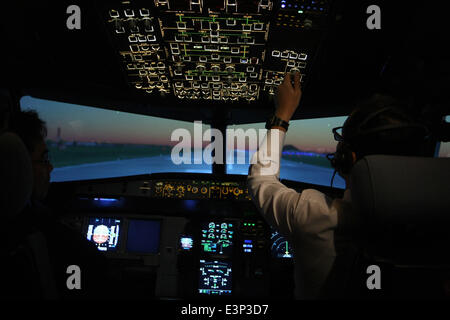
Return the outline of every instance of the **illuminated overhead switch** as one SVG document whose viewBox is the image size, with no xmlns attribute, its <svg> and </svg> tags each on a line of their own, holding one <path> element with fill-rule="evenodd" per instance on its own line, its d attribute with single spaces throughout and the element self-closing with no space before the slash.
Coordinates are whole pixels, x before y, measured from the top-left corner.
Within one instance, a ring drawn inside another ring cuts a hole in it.
<svg viewBox="0 0 450 320">
<path fill-rule="evenodd" d="M 183 88 L 183 83 L 181 82 L 176 82 L 175 85 L 176 88 Z"/>
<path fill-rule="evenodd" d="M 307 54 L 303 53 L 301 53 L 298 58 L 300 60 L 306 60 L 307 58 Z"/>
<path fill-rule="evenodd" d="M 147 42 L 147 37 L 144 35 L 139 35 L 138 38 L 138 40 L 140 43 Z"/>
<path fill-rule="evenodd" d="M 252 66 L 248 66 L 246 70 L 248 72 L 254 72 L 255 68 Z"/>
<path fill-rule="evenodd" d="M 207 57 L 205 56 L 200 56 L 199 59 L 200 62 L 207 62 Z"/>
<path fill-rule="evenodd" d="M 226 10 L 227 14 L 229 12 L 237 12 L 237 0 L 226 0 L 225 2 Z"/>
<path fill-rule="evenodd" d="M 253 27 L 255 31 L 262 31 L 264 27 L 264 24 L 262 23 L 254 23 Z"/>
<path fill-rule="evenodd" d="M 211 30 L 210 32 L 210 36 L 213 37 L 219 37 L 219 31 L 215 30 Z"/>
<path fill-rule="evenodd" d="M 190 2 L 190 10 L 198 9 L 200 10 L 202 9 L 202 5 L 200 4 L 204 1 L 200 0 L 192 0 L 188 1 Z"/>
<path fill-rule="evenodd" d="M 120 16 L 119 11 L 113 9 L 112 8 L 109 12 L 110 17 L 113 18 L 118 18 Z"/>
<path fill-rule="evenodd" d="M 186 23 L 184 22 L 177 22 L 177 28 L 180 29 L 186 29 Z"/>
<path fill-rule="evenodd" d="M 235 72 L 233 71 L 235 70 L 234 66 L 228 66 L 224 69 L 229 73 Z"/>
<path fill-rule="evenodd" d="M 215 37 L 211 37 L 210 41 L 211 39 L 211 43 L 219 43 L 219 38 Z"/>
<path fill-rule="evenodd" d="M 234 54 L 239 54 L 240 50 L 240 48 L 238 47 L 232 47 L 231 49 L 231 53 Z"/>
<path fill-rule="evenodd" d="M 258 6 L 258 12 L 262 9 L 267 10 L 271 10 L 272 8 L 272 1 L 270 0 L 260 0 Z"/>
<path fill-rule="evenodd" d="M 217 22 L 209 22 L 209 29 L 212 31 L 218 31 L 220 27 L 219 23 Z"/>
<path fill-rule="evenodd" d="M 205 36 L 201 38 L 202 43 L 209 43 L 210 42 L 210 38 L 206 36 Z"/>
<path fill-rule="evenodd" d="M 306 62 L 298 62 L 298 67 L 301 68 L 305 68 L 306 66 Z"/>
<path fill-rule="evenodd" d="M 296 63 L 293 61 L 288 61 L 287 64 L 288 67 L 295 67 Z"/>
<path fill-rule="evenodd" d="M 118 19 L 114 19 L 115 32 L 118 33 L 125 33 L 125 30 L 123 26 L 121 21 Z"/>
<path fill-rule="evenodd" d="M 223 38 L 219 38 L 219 42 L 221 43 L 225 43 L 224 44 L 228 43 L 228 38 L 226 37 L 221 37 Z"/>
<path fill-rule="evenodd" d="M 253 26 L 250 24 L 243 24 L 242 26 L 242 30 L 248 32 L 249 32 L 253 29 L 251 27 Z"/>
<path fill-rule="evenodd" d="M 133 35 L 130 35 L 128 38 L 129 42 L 134 43 L 138 41 L 137 37 Z"/>
<path fill-rule="evenodd" d="M 209 22 L 207 21 L 202 20 L 201 22 L 200 20 L 200 26 L 202 30 L 209 30 Z"/>
<path fill-rule="evenodd" d="M 220 55 L 218 54 L 212 54 L 211 57 L 212 60 L 220 60 Z"/>
<path fill-rule="evenodd" d="M 281 54 L 281 58 L 288 58 L 289 56 L 289 52 L 282 52 Z"/>
<path fill-rule="evenodd" d="M 272 56 L 275 57 L 280 57 L 280 51 L 276 50 L 273 50 L 272 52 Z"/>
<path fill-rule="evenodd" d="M 230 57 L 224 57 L 224 61 L 223 59 L 224 63 L 232 63 L 232 58 Z"/>
<path fill-rule="evenodd" d="M 250 74 L 250 78 L 257 78 L 258 76 L 258 74 L 254 72 L 253 72 L 251 73 Z"/>
<path fill-rule="evenodd" d="M 289 56 L 290 59 L 297 59 L 298 58 L 298 54 L 294 52 L 291 52 Z"/>
<path fill-rule="evenodd" d="M 145 32 L 154 32 L 154 29 L 150 19 L 148 18 L 143 18 L 142 21 L 143 19 L 144 28 Z"/>
<path fill-rule="evenodd" d="M 139 12 L 142 17 L 148 17 L 150 14 L 149 9 L 143 8 L 138 10 L 140 11 Z"/>
<path fill-rule="evenodd" d="M 124 12 L 125 16 L 128 17 L 134 17 L 134 11 L 131 9 L 125 9 Z"/>
<path fill-rule="evenodd" d="M 139 27 L 138 27 L 136 19 L 129 19 L 128 21 L 129 25 L 130 33 L 138 33 L 139 31 Z"/>
<path fill-rule="evenodd" d="M 226 25 L 229 26 L 236 26 L 236 20 L 232 19 L 227 19 L 226 21 Z"/>
<path fill-rule="evenodd" d="M 147 41 L 150 42 L 155 42 L 156 40 L 156 36 L 154 35 L 147 35 Z"/>
<path fill-rule="evenodd" d="M 183 42 L 184 40 L 182 36 L 178 36 L 178 35 L 174 37 L 174 40 L 177 42 Z"/>
<path fill-rule="evenodd" d="M 245 77 L 241 77 L 240 79 L 239 77 L 239 82 L 243 83 L 247 82 L 247 78 Z"/>
</svg>

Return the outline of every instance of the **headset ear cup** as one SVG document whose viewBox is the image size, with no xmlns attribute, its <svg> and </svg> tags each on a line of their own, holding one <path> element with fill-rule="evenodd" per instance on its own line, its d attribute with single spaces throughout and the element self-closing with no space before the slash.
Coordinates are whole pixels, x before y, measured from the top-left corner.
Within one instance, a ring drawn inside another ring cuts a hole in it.
<svg viewBox="0 0 450 320">
<path fill-rule="evenodd" d="M 352 152 L 348 145 L 348 144 L 340 142 L 337 146 L 336 152 L 334 158 L 334 166 L 337 171 L 341 174 L 349 174 L 353 164 Z"/>
</svg>

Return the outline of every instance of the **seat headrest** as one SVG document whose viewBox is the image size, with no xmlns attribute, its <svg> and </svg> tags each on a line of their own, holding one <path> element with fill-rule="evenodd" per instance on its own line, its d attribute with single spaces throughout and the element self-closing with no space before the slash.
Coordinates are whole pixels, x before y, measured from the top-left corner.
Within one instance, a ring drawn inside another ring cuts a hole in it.
<svg viewBox="0 0 450 320">
<path fill-rule="evenodd" d="M 23 210 L 26 204 L 30 199 L 32 193 L 33 177 L 31 159 L 28 151 L 21 139 L 14 133 L 7 132 L 0 134 L 0 212 L 3 218 L 12 219 Z"/>
<path fill-rule="evenodd" d="M 372 155 L 363 158 L 356 163 L 352 169 L 351 176 L 352 202 L 358 212 L 372 223 L 402 223 L 450 222 L 450 158 L 429 158 L 379 155 Z"/>
</svg>

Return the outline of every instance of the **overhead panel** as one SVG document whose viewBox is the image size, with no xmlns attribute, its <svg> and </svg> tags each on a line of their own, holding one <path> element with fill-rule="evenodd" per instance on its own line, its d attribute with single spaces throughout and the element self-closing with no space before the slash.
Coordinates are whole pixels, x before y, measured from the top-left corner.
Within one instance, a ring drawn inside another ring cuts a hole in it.
<svg viewBox="0 0 450 320">
<path fill-rule="evenodd" d="M 282 81 L 286 72 L 300 72 L 302 83 L 306 82 L 326 27 L 330 6 L 329 1 L 306 0 L 302 1 L 278 1 L 262 0 L 258 1 L 218 0 L 156 0 L 152 1 L 108 1 L 104 9 L 105 18 L 127 82 L 135 90 L 156 97 L 171 95 L 178 99 L 192 102 L 210 100 L 221 102 L 238 102 L 253 103 L 260 100 L 267 100 L 276 93 L 276 88 Z"/>
</svg>

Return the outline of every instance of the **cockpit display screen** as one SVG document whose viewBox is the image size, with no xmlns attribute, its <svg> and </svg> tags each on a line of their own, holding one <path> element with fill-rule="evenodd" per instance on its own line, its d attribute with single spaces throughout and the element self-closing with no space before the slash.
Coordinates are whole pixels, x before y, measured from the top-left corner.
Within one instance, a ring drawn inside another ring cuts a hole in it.
<svg viewBox="0 0 450 320">
<path fill-rule="evenodd" d="M 212 221 L 203 224 L 201 230 L 201 244 L 203 252 L 207 253 L 223 255 L 230 255 L 232 251 L 234 235 L 233 224 L 226 222 L 216 222 Z"/>
<path fill-rule="evenodd" d="M 271 235 L 271 249 L 272 257 L 277 258 L 285 258 L 289 259 L 293 258 L 293 253 L 290 242 L 284 237 L 278 233 L 279 232 L 273 229 Z"/>
<path fill-rule="evenodd" d="M 214 261 L 200 260 L 199 287 L 199 293 L 209 295 L 231 295 L 232 291 L 232 271 L 231 262 L 221 261 Z"/>
<path fill-rule="evenodd" d="M 87 233 L 86 235 L 88 240 L 93 242 L 97 246 L 98 250 L 103 251 L 115 251 L 117 248 L 120 232 L 121 220 L 113 218 L 89 218 L 88 225 Z"/>
</svg>

